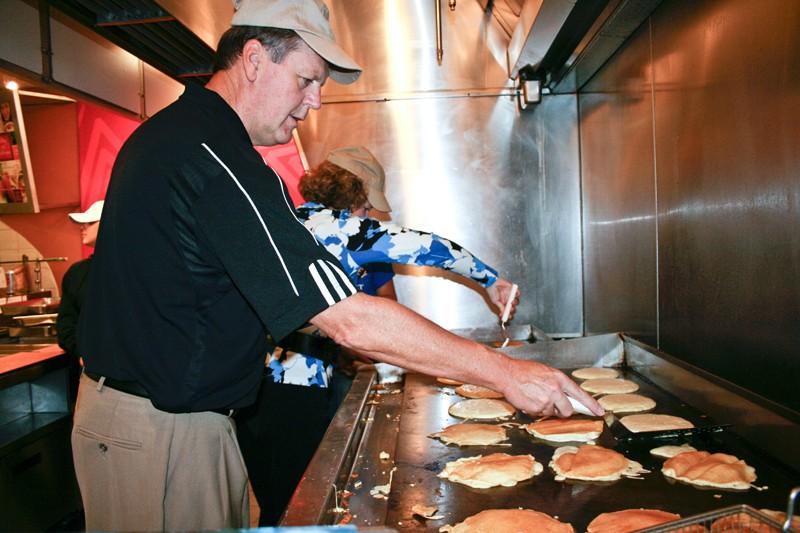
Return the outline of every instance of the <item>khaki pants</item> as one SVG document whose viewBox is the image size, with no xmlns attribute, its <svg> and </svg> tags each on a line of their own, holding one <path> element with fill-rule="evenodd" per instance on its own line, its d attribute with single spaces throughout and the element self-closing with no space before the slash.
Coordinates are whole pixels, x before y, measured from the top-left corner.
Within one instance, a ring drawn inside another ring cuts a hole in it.
<svg viewBox="0 0 800 533">
<path fill-rule="evenodd" d="M 174 414 L 155 409 L 149 400 L 104 387 L 83 375 L 80 384 L 72 437 L 74 463 L 84 505 L 87 531 L 168 531 L 247 528 L 249 521 L 249 505 L 246 470 L 236 441 L 234 423 L 229 417 L 211 412 Z"/>
</svg>

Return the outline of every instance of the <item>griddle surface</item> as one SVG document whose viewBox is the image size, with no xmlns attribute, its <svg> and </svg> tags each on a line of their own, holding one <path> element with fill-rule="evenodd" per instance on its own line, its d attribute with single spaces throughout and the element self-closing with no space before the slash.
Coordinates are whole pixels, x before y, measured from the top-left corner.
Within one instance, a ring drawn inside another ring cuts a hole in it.
<svg viewBox="0 0 800 533">
<path fill-rule="evenodd" d="M 617 444 L 607 427 L 596 444 L 617 450 L 652 471 L 639 479 L 623 479 L 611 483 L 558 482 L 548 465 L 555 448 L 573 443 L 551 444 L 536 440 L 522 429 L 508 428 L 510 446 L 474 446 L 461 448 L 444 444 L 427 436 L 446 426 L 464 421 L 448 415 L 449 405 L 461 400 L 452 387 L 441 386 L 432 377 L 409 373 L 405 378 L 402 406 L 397 412 L 396 396 L 387 402 L 391 419 L 400 425 L 386 429 L 397 436 L 391 458 L 397 466 L 388 501 L 374 500 L 368 492 L 376 483 L 384 483 L 389 464 L 375 462 L 380 450 L 363 450 L 355 469 L 364 483 L 359 488 L 347 487 L 354 493 L 350 500 L 355 515 L 352 524 L 376 526 L 379 522 L 402 531 L 436 531 L 443 525 L 457 523 L 484 509 L 523 507 L 547 513 L 573 525 L 577 532 L 585 531 L 587 524 L 600 513 L 630 508 L 654 508 L 677 513 L 685 516 L 742 503 L 758 508 L 784 509 L 789 490 L 800 481 L 797 474 L 761 455 L 753 448 L 730 432 L 695 437 L 687 441 L 699 450 L 729 453 L 738 456 L 756 469 L 758 486 L 768 486 L 767 490 L 730 491 L 721 489 L 701 489 L 668 480 L 660 471 L 663 460 L 648 454 L 651 448 L 665 444 L 678 444 L 687 440 Z M 533 479 L 508 488 L 475 489 L 436 477 L 446 463 L 459 458 L 497 452 L 516 454 L 532 454 L 546 469 Z M 654 399 L 658 405 L 652 412 L 681 416 L 701 425 L 719 422 L 706 419 L 703 415 L 631 370 L 623 370 L 623 376 L 640 384 L 639 393 Z M 416 504 L 438 506 L 442 520 L 427 520 L 414 516 L 411 509 Z M 379 401 L 374 416 L 376 421 L 388 420 Z M 528 424 L 532 418 L 518 413 L 511 421 Z M 383 522 L 376 513 L 385 515 Z"/>
</svg>

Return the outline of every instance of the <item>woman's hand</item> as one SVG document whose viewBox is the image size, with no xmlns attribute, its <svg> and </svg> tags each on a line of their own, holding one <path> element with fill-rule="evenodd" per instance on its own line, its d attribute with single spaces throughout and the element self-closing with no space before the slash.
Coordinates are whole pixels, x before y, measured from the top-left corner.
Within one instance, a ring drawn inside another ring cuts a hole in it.
<svg viewBox="0 0 800 533">
<path fill-rule="evenodd" d="M 498 316 L 502 316 L 503 311 L 510 295 L 513 284 L 510 282 L 502 278 L 498 278 L 493 285 L 488 288 L 487 292 L 492 303 L 498 308 L 497 311 Z M 508 319 L 510 321 L 513 317 L 517 306 L 519 302 L 519 290 L 518 290 L 511 307 Z"/>
</svg>

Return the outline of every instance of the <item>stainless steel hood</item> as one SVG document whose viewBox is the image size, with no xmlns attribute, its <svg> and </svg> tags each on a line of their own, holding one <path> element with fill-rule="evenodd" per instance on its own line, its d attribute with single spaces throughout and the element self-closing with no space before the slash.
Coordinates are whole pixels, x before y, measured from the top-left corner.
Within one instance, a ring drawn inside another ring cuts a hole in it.
<svg viewBox="0 0 800 533">
<path fill-rule="evenodd" d="M 511 79 L 539 79 L 554 92 L 575 92 L 596 72 L 658 5 L 662 0 L 461 0 L 477 3 L 492 20 L 497 33 L 505 36 L 506 50 L 491 51 Z M 213 50 L 219 37 L 226 28 L 233 11 L 231 0 L 194 0 L 190 2 L 179 0 L 49 0 L 46 4 L 74 19 L 178 81 L 205 83 L 210 76 Z M 385 11 L 386 1 L 383 8 L 368 9 L 355 18 L 369 23 L 370 14 Z M 343 9 L 352 15 L 351 6 L 331 0 L 334 15 Z M 339 39 L 358 47 L 359 34 L 346 34 Z M 431 10 L 438 4 L 433 0 L 429 0 Z M 457 5 L 455 17 L 464 6 Z M 457 52 L 446 48 L 444 54 Z"/>
<path fill-rule="evenodd" d="M 509 32 L 510 40 L 507 51 L 509 77 L 513 79 L 529 80 L 534 79 L 539 80 L 554 92 L 564 93 L 575 92 L 594 75 L 656 8 L 662 0 L 525 0 L 516 11 L 516 20 L 513 15 L 518 0 L 491 1 L 479 0 L 486 9 L 491 9 L 500 26 Z"/>
<path fill-rule="evenodd" d="M 218 30 L 219 20 L 226 26 L 232 15 L 232 3 L 228 0 L 221 0 L 214 2 L 191 2 L 167 1 L 159 3 L 153 0 L 50 0 L 39 4 L 49 6 L 73 19 L 174 79 L 185 83 L 189 81 L 205 84 L 210 77 L 213 56 L 216 40 L 224 29 Z"/>
</svg>

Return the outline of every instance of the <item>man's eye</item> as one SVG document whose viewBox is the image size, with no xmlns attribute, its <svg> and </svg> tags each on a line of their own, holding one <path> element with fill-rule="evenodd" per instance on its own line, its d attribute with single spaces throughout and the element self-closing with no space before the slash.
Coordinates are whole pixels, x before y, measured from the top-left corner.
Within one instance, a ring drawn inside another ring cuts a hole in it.
<svg viewBox="0 0 800 533">
<path fill-rule="evenodd" d="M 313 81 L 312 79 L 301 77 L 301 87 L 305 88 L 309 86 Z"/>
</svg>

